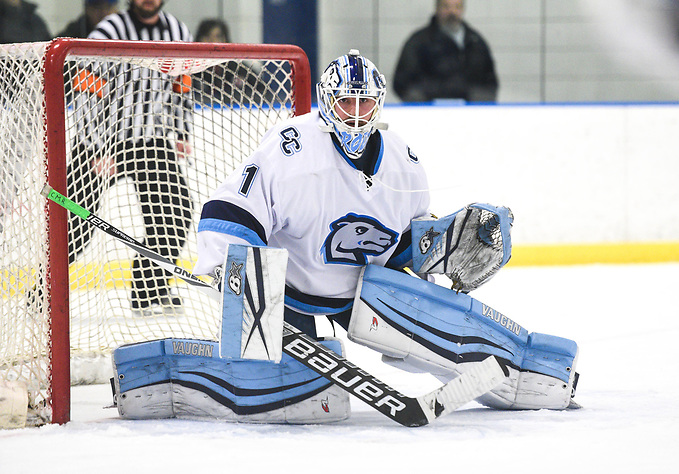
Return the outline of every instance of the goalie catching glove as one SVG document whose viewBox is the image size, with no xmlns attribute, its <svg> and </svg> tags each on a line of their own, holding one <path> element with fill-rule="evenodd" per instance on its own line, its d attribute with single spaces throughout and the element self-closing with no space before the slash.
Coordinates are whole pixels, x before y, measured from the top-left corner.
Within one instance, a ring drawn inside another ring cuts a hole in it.
<svg viewBox="0 0 679 474">
<path fill-rule="evenodd" d="M 412 221 L 413 251 L 413 270 L 418 273 L 435 273 L 446 274 L 453 282 L 453 289 L 467 293 L 479 287 L 497 273 L 511 258 L 511 226 L 514 218 L 510 208 L 493 206 L 488 204 L 474 203 L 444 218 L 423 217 Z"/>
</svg>

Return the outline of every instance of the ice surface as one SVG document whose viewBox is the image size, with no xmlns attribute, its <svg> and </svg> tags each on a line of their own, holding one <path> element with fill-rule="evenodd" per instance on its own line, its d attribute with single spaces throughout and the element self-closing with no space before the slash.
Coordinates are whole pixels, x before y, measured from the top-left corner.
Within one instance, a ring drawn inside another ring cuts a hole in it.
<svg viewBox="0 0 679 474">
<path fill-rule="evenodd" d="M 403 428 L 353 398 L 351 419 L 332 425 L 303 426 L 234 424 L 178 420 L 132 421 L 118 419 L 117 410 L 102 408 L 111 404 L 110 387 L 103 385 L 73 388 L 72 422 L 65 425 L 0 432 L 0 473 L 117 473 L 173 472 L 276 473 L 362 473 L 367 472 L 422 474 L 426 472 L 469 473 L 670 473 L 679 470 L 679 387 L 676 350 L 679 333 L 679 312 L 676 295 L 679 280 L 679 264 L 648 265 L 506 268 L 472 295 L 510 317 L 528 329 L 575 339 L 581 345 L 578 370 L 581 374 L 576 400 L 584 406 L 581 410 L 505 412 L 487 409 L 474 402 L 424 428 Z M 430 376 L 401 373 L 380 363 L 377 354 L 347 342 L 348 358 L 410 396 L 429 392 L 437 383 Z"/>
</svg>

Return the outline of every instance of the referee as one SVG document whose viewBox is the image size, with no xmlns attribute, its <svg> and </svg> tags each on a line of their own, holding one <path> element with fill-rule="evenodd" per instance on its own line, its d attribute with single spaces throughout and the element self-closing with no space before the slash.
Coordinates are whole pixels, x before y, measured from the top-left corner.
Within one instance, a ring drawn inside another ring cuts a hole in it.
<svg viewBox="0 0 679 474">
<path fill-rule="evenodd" d="M 177 259 L 185 243 L 192 216 L 192 204 L 187 184 L 178 165 L 178 156 L 183 157 L 190 154 L 189 135 L 191 130 L 192 110 L 190 86 L 160 72 L 111 61 L 91 63 L 79 71 L 73 85 L 75 97 L 75 116 L 78 128 L 77 141 L 68 173 L 68 193 L 80 204 L 96 213 L 100 206 L 102 192 L 121 178 L 131 178 L 140 204 L 145 228 L 145 245 L 172 260 Z M 162 10 L 163 0 L 130 0 L 127 11 L 112 14 L 103 19 L 88 36 L 92 39 L 154 41 L 193 41 L 191 33 L 185 24 L 172 15 Z M 132 269 L 131 307 L 137 316 L 182 313 L 182 300 L 169 292 L 168 274 L 137 254 Z M 94 228 L 75 218 L 70 218 L 69 259 L 72 263 L 90 241 Z"/>
</svg>

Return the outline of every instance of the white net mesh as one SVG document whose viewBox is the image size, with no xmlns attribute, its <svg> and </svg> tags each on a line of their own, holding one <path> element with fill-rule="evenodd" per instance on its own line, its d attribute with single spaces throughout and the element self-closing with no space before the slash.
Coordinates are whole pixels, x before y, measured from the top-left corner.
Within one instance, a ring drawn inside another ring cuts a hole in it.
<svg viewBox="0 0 679 474">
<path fill-rule="evenodd" d="M 39 423 L 50 417 L 47 408 L 49 397 L 49 357 L 50 351 L 49 316 L 42 300 L 36 299 L 29 301 L 29 289 L 40 283 L 44 284 L 47 268 L 47 221 L 45 201 L 36 193 L 47 181 L 44 147 L 45 130 L 42 116 L 44 107 L 42 81 L 43 58 L 46 44 L 32 45 L 0 45 L 0 210 L 0 273 L 2 280 L 0 291 L 0 379 L 25 382 L 29 392 L 31 423 Z"/>
<path fill-rule="evenodd" d="M 171 44 L 155 58 L 137 57 L 134 51 L 113 55 L 104 51 L 96 55 L 67 55 L 63 68 L 63 81 L 68 198 L 191 271 L 196 255 L 196 230 L 202 206 L 216 186 L 255 148 L 265 131 L 272 125 L 295 114 L 293 69 L 289 60 L 237 59 L 224 52 L 216 52 L 208 59 L 173 56 Z M 46 44 L 0 45 L 2 115 L 0 119 L 0 230 L 2 290 L 0 308 L 0 379 L 23 380 L 32 387 L 32 403 L 38 408 L 47 405 L 38 418 L 49 418 L 49 302 L 48 223 L 46 201 L 39 195 L 49 172 L 45 163 L 42 69 Z M 107 359 L 113 348 L 126 343 L 169 337 L 217 338 L 221 318 L 216 304 L 138 256 L 130 249 L 71 214 L 68 218 L 71 361 Z M 89 364 L 72 363 L 72 381 L 83 382 L 102 377 L 78 370 Z"/>
</svg>

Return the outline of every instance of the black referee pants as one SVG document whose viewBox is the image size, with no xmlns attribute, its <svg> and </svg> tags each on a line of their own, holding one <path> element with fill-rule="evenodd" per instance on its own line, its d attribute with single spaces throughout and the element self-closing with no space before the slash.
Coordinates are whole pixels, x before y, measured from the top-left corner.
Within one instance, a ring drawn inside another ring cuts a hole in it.
<svg viewBox="0 0 679 474">
<path fill-rule="evenodd" d="M 102 193 L 121 178 L 131 178 L 140 204 L 145 230 L 144 245 L 173 261 L 177 259 L 185 243 L 192 218 L 192 204 L 187 184 L 180 171 L 172 143 L 164 139 L 155 139 L 144 142 L 125 142 L 115 146 L 112 154 L 115 159 L 115 171 L 111 177 L 97 169 L 95 165 L 100 156 L 87 150 L 81 145 L 74 150 L 72 161 L 68 168 L 68 194 L 71 199 L 96 214 L 101 206 Z M 169 293 L 168 279 L 171 275 L 138 254 L 133 260 L 131 302 L 134 309 L 147 307 Z M 85 249 L 93 234 L 95 228 L 72 214 L 69 221 L 70 236 L 69 243 L 69 264 Z"/>
</svg>

